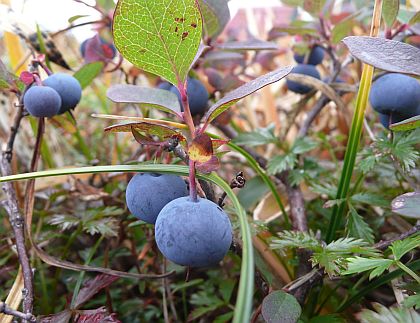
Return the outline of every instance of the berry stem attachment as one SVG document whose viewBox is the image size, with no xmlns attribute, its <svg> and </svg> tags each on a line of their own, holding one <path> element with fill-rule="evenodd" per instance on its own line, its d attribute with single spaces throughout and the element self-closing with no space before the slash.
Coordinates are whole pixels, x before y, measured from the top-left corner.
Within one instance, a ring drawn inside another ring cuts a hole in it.
<svg viewBox="0 0 420 323">
<path fill-rule="evenodd" d="M 190 159 L 189 162 L 189 183 L 190 197 L 192 201 L 197 202 L 197 189 L 196 178 L 195 167 L 195 163 L 194 161 Z"/>
<path fill-rule="evenodd" d="M 35 73 L 33 74 L 35 81 L 35 82 L 38 86 L 42 86 L 43 85 L 41 80 L 39 76 Z"/>
<path fill-rule="evenodd" d="M 196 137 L 195 136 L 195 128 L 191 113 L 189 106 L 188 98 L 187 93 L 187 85 L 186 83 L 184 84 L 179 84 L 178 86 L 178 90 L 180 93 L 183 109 L 184 110 L 183 115 L 184 120 L 188 127 L 190 131 L 192 138 Z"/>
</svg>

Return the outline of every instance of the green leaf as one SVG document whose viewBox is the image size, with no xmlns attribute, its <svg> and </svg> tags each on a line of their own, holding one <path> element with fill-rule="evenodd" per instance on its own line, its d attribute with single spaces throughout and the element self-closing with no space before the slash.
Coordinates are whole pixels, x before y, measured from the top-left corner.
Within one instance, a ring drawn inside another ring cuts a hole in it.
<svg viewBox="0 0 420 323">
<path fill-rule="evenodd" d="M 363 309 L 360 315 L 361 322 L 366 323 L 376 323 L 393 322 L 416 323 L 420 322 L 420 315 L 416 311 L 412 309 L 408 309 L 401 307 L 387 307 L 378 303 L 373 303 L 374 311 L 367 309 Z"/>
<path fill-rule="evenodd" d="M 301 315 L 302 310 L 300 306 L 295 297 L 283 291 L 279 290 L 271 293 L 265 297 L 262 304 L 262 308 L 261 312 L 263 317 L 266 322 L 270 322 L 295 323 Z"/>
<path fill-rule="evenodd" d="M 264 195 L 268 193 L 269 189 L 263 179 L 259 176 L 255 176 L 248 180 L 247 180 L 246 184 L 243 188 L 239 190 L 238 194 L 238 198 L 242 205 L 247 211 L 251 208 L 258 202 L 262 199 Z"/>
<path fill-rule="evenodd" d="M 230 311 L 232 312 L 230 312 L 217 316 L 213 322 L 214 323 L 223 323 L 230 322 L 234 314 L 234 312 Z"/>
<path fill-rule="evenodd" d="M 309 151 L 315 149 L 318 145 L 318 143 L 308 137 L 303 137 L 305 138 L 300 138 L 295 141 L 291 149 L 291 151 L 295 154 L 301 154 Z"/>
<path fill-rule="evenodd" d="M 224 28 L 230 20 L 230 13 L 229 8 L 227 4 L 228 0 L 199 0 L 200 8 L 202 13 L 203 19 L 203 26 L 204 32 L 207 37 L 215 38 L 222 32 Z"/>
<path fill-rule="evenodd" d="M 271 248 L 280 250 L 287 248 L 299 248 L 308 249 L 314 251 L 318 251 L 322 250 L 321 242 L 317 239 L 312 231 L 307 232 L 293 231 L 285 231 L 277 233 L 277 239 L 273 239 L 270 245 Z"/>
<path fill-rule="evenodd" d="M 73 16 L 68 19 L 68 23 L 71 24 L 77 20 L 84 17 L 88 17 L 90 15 L 76 15 L 74 16 Z"/>
<path fill-rule="evenodd" d="M 270 124 L 267 128 L 258 128 L 251 132 L 243 132 L 238 134 L 238 136 L 233 139 L 233 142 L 238 145 L 253 146 L 263 145 L 271 143 L 274 143 L 278 141 L 278 139 L 274 133 L 274 125 Z"/>
<path fill-rule="evenodd" d="M 382 16 L 388 28 L 391 28 L 397 17 L 399 9 L 399 0 L 388 0 L 383 2 L 382 9 Z"/>
<path fill-rule="evenodd" d="M 339 316 L 336 314 L 326 314 L 328 315 L 324 315 L 313 317 L 309 320 L 309 323 L 346 323 L 347 321 L 343 318 Z"/>
<path fill-rule="evenodd" d="M 242 239 L 243 247 L 241 265 L 241 271 L 238 290 L 235 307 L 233 323 L 240 323 L 250 321 L 253 298 L 254 274 L 254 260 L 252 240 L 250 227 L 248 223 L 246 214 L 228 183 L 215 174 L 205 174 L 197 173 L 197 177 L 201 179 L 208 180 L 219 186 L 221 190 L 227 193 L 227 196 L 231 201 L 239 219 L 240 232 Z M 102 166 L 82 167 L 58 169 L 13 175 L 0 177 L 0 182 L 13 181 L 27 179 L 77 174 L 112 172 L 150 172 L 172 174 L 187 176 L 189 173 L 189 168 L 185 166 L 161 164 L 151 164 L 145 165 L 141 164 L 139 165 L 124 165 Z"/>
<path fill-rule="evenodd" d="M 389 207 L 389 203 L 386 199 L 379 195 L 373 193 L 365 192 L 360 192 L 362 193 L 358 193 L 351 196 L 351 200 L 354 202 L 365 203 L 369 205 L 375 206 L 379 206 L 387 208 Z"/>
<path fill-rule="evenodd" d="M 415 129 L 420 127 L 420 115 L 418 115 L 413 117 L 402 121 L 398 123 L 395 123 L 390 125 L 390 129 L 395 132 L 402 131 L 406 131 Z"/>
<path fill-rule="evenodd" d="M 415 15 L 411 17 L 411 18 L 408 23 L 408 24 L 412 26 L 413 25 L 420 23 L 420 11 L 417 11 Z"/>
<path fill-rule="evenodd" d="M 418 233 L 413 236 L 403 240 L 398 240 L 393 242 L 389 248 L 392 250 L 394 257 L 396 260 L 400 260 L 402 256 L 403 256 L 410 251 L 416 248 L 420 247 L 420 234 Z"/>
<path fill-rule="evenodd" d="M 83 89 L 90 85 L 95 78 L 102 72 L 104 66 L 104 62 L 93 62 L 82 66 L 78 71 L 77 70 L 73 76 L 78 80 L 82 88 Z"/>
<path fill-rule="evenodd" d="M 347 259 L 348 263 L 348 269 L 341 273 L 345 275 L 352 274 L 356 274 L 374 269 L 376 271 L 371 273 L 370 278 L 371 279 L 382 274 L 386 270 L 395 262 L 391 259 L 375 258 L 371 258 L 356 257 Z"/>
<path fill-rule="evenodd" d="M 119 0 L 114 14 L 113 27 L 114 43 L 121 54 L 129 61 L 138 67 L 146 71 L 160 76 L 177 86 L 185 83 L 189 70 L 198 50 L 202 34 L 202 19 L 196 0 L 181 0 L 177 1 L 167 0 L 156 1 L 142 0 Z"/>
<path fill-rule="evenodd" d="M 358 213 L 354 207 L 349 206 L 349 212 L 348 212 L 346 228 L 348 234 L 352 237 L 359 238 L 364 240 L 370 243 L 374 243 L 374 236 L 373 231 L 367 223 L 363 219 Z"/>
<path fill-rule="evenodd" d="M 344 19 L 334 26 L 334 27 L 331 32 L 331 40 L 334 44 L 338 44 L 343 38 L 349 35 L 352 31 L 353 26 L 357 23 L 352 19 Z"/>
<path fill-rule="evenodd" d="M 271 175 L 274 175 L 282 172 L 288 169 L 293 169 L 294 166 L 297 161 L 297 158 L 295 154 L 285 154 L 287 155 L 274 156 L 276 157 L 272 158 L 268 161 L 267 168 L 267 173 Z"/>
<path fill-rule="evenodd" d="M 411 218 L 420 219 L 420 211 L 419 207 L 420 203 L 420 192 L 410 192 L 399 196 L 392 201 L 391 205 L 392 211 L 403 216 Z"/>
</svg>

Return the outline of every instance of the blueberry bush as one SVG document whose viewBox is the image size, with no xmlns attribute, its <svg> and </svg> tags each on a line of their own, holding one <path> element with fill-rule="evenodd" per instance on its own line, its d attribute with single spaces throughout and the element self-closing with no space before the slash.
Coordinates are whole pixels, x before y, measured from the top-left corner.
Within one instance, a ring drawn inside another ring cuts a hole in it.
<svg viewBox="0 0 420 323">
<path fill-rule="evenodd" d="M 44 30 L 42 20 L 31 29 L 9 1 L 0 1 L 0 186 L 0 322 L 310 322 L 418 322 L 420 305 L 420 232 L 420 7 L 416 1 L 384 0 L 361 1 L 283 0 L 268 8 L 242 8 L 233 16 L 234 0 L 96 0 L 69 0 L 75 7 L 89 10 L 68 18 L 68 26 L 59 30 Z M 92 33 L 84 39 L 75 38 L 73 31 L 90 25 Z"/>
</svg>

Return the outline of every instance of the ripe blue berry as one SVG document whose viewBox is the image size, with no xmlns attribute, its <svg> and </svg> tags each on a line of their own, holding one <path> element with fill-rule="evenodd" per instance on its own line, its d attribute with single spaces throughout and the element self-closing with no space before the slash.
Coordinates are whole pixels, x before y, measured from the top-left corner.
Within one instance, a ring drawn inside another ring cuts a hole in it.
<svg viewBox="0 0 420 323">
<path fill-rule="evenodd" d="M 414 78 L 403 74 L 391 73 L 383 76 L 376 80 L 372 85 L 369 98 L 370 103 L 373 109 L 378 112 L 384 114 L 391 115 L 391 122 L 394 123 L 417 115 L 420 104 L 420 83 Z"/>
<path fill-rule="evenodd" d="M 187 87 L 187 93 L 189 104 L 189 106 L 192 116 L 203 114 L 207 108 L 208 98 L 209 100 L 209 94 L 203 84 L 198 79 L 188 78 Z M 180 102 L 181 108 L 182 106 L 181 97 L 178 89 L 173 85 L 170 90 L 170 91 L 177 95 Z"/>
<path fill-rule="evenodd" d="M 311 51 L 307 60 L 307 64 L 313 65 L 317 65 L 321 63 L 324 57 L 325 52 L 323 48 L 319 46 L 316 46 L 311 49 Z M 297 63 L 302 64 L 303 64 L 305 59 L 305 55 L 294 54 L 294 58 Z"/>
<path fill-rule="evenodd" d="M 51 75 L 43 81 L 44 85 L 45 85 L 57 91 L 61 98 L 62 104 L 59 112 L 60 114 L 74 108 L 79 102 L 81 98 L 82 90 L 81 86 L 78 80 L 72 76 L 64 73 L 57 73 Z"/>
<path fill-rule="evenodd" d="M 157 87 L 159 89 L 170 91 L 174 86 L 170 83 L 166 81 L 162 81 L 164 82 L 160 82 Z"/>
<path fill-rule="evenodd" d="M 155 238 L 159 249 L 166 258 L 179 265 L 194 267 L 205 267 L 214 265 L 221 261 L 229 249 L 232 241 L 232 229 L 230 221 L 225 212 L 216 204 L 206 199 L 199 198 L 196 202 L 192 201 L 189 197 L 181 197 L 167 204 L 158 215 L 155 228 Z"/>
<path fill-rule="evenodd" d="M 313 65 L 303 64 L 299 64 L 292 69 L 292 73 L 307 75 L 311 76 L 317 79 L 320 79 L 320 75 L 315 66 Z M 301 84 L 297 82 L 293 81 L 287 79 L 286 82 L 288 89 L 293 92 L 301 94 L 305 94 L 311 91 L 312 89 L 311 87 Z"/>
<path fill-rule="evenodd" d="M 62 102 L 59 94 L 53 89 L 49 87 L 43 86 L 38 86 L 34 85 L 25 92 L 23 99 L 23 103 L 26 109 L 32 116 L 39 117 L 51 117 L 55 115 L 59 112 L 60 108 Z"/>
<path fill-rule="evenodd" d="M 173 175 L 149 173 L 139 173 L 132 178 L 129 183 L 126 190 L 126 202 L 130 211 L 135 217 L 148 223 L 154 224 L 159 213 L 164 206 L 171 201 L 177 198 L 188 195 L 187 187 L 184 181 L 181 177 Z"/>
</svg>

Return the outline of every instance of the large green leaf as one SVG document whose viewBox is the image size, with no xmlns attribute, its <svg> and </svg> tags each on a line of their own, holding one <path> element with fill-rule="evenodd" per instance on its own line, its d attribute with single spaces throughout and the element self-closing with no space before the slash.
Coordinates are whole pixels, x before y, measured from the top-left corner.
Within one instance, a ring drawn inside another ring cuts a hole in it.
<svg viewBox="0 0 420 323">
<path fill-rule="evenodd" d="M 202 28 L 202 19 L 196 0 L 181 0 L 177 1 L 167 0 L 158 0 L 154 1 L 144 0 L 119 0 L 114 15 L 113 25 L 114 43 L 122 55 L 133 64 L 142 69 L 160 76 L 177 86 L 185 83 L 188 72 L 196 54 L 201 40 Z"/>
<path fill-rule="evenodd" d="M 419 127 L 420 127 L 420 115 L 418 115 L 413 117 L 402 121 L 398 123 L 392 124 L 390 125 L 390 129 L 395 132 L 398 131 L 406 131 L 415 129 Z"/>
<path fill-rule="evenodd" d="M 399 8 L 399 0 L 388 0 L 383 2 L 382 12 L 382 16 L 384 20 L 386 25 L 390 28 L 391 28 L 398 14 Z"/>
<path fill-rule="evenodd" d="M 197 177 L 201 179 L 208 180 L 219 186 L 224 191 L 232 202 L 234 208 L 239 219 L 240 231 L 243 243 L 241 269 L 241 273 L 235 307 L 233 322 L 238 323 L 249 322 L 252 308 L 254 277 L 254 259 L 251 232 L 246 213 L 240 204 L 236 196 L 228 184 L 221 178 L 215 174 L 206 174 L 197 173 Z M 190 173 L 188 166 L 152 164 L 145 165 L 141 164 L 139 165 L 124 165 L 102 166 L 68 168 L 51 170 L 0 177 L 0 182 L 12 181 L 45 177 L 79 174 L 113 172 L 147 172 L 166 173 L 186 176 Z"/>
</svg>

